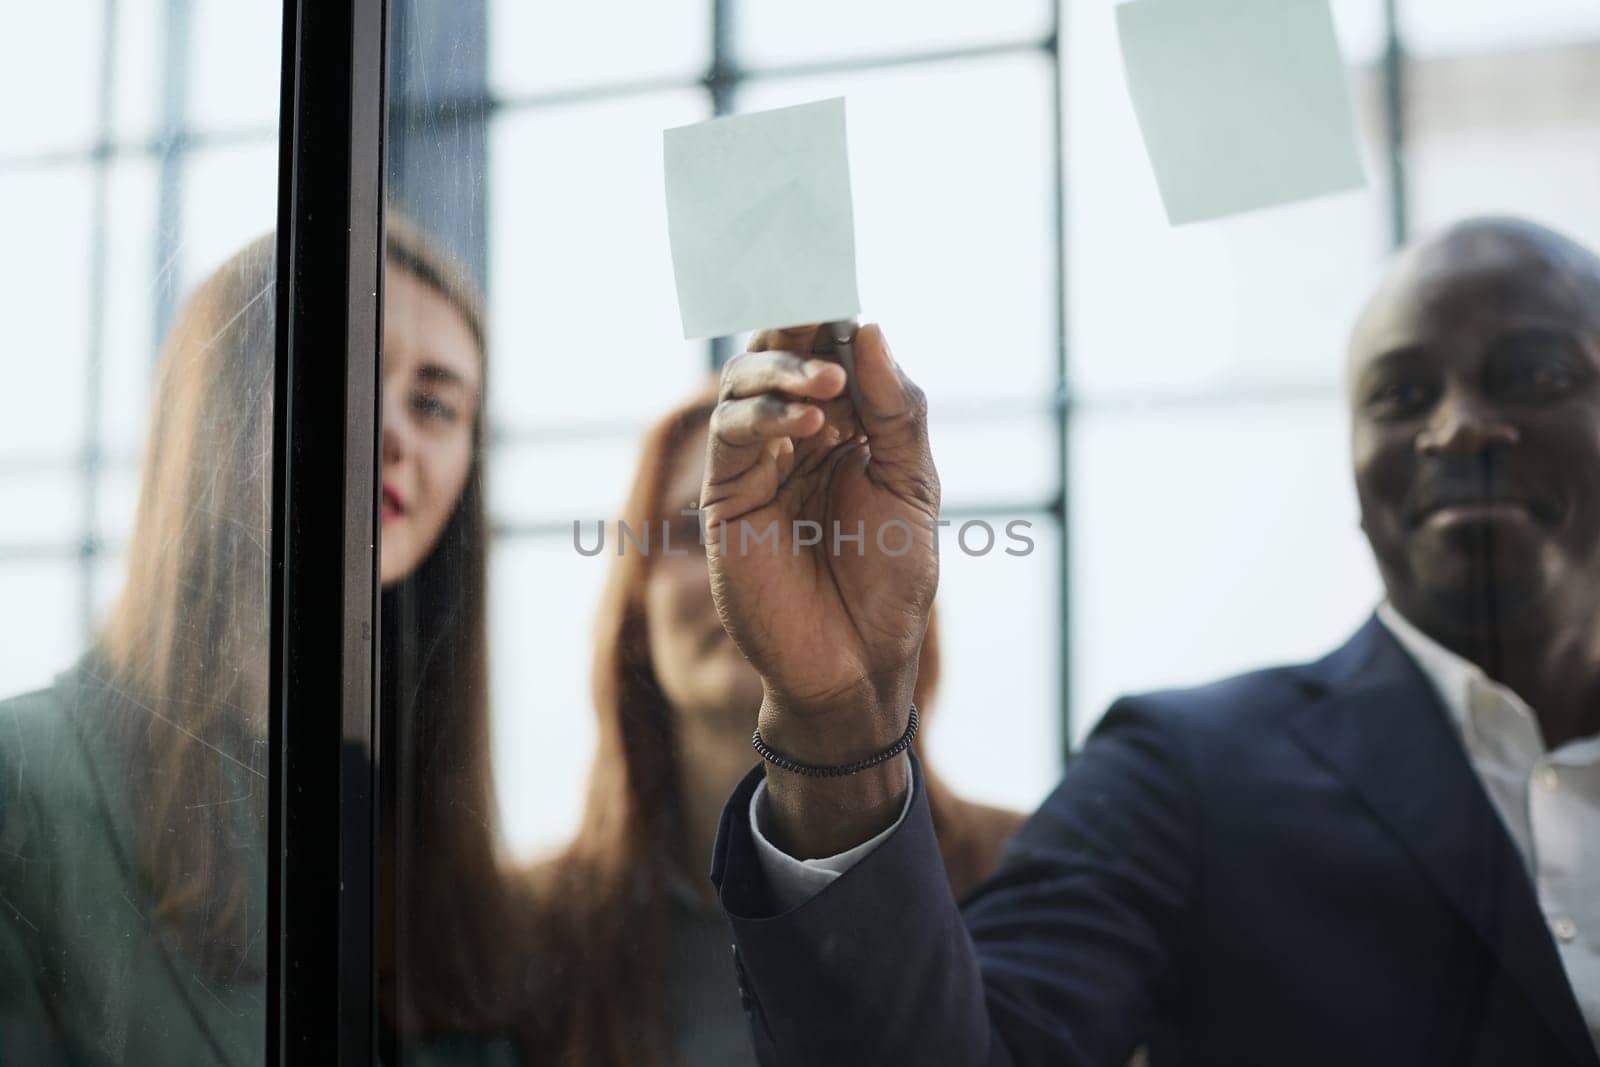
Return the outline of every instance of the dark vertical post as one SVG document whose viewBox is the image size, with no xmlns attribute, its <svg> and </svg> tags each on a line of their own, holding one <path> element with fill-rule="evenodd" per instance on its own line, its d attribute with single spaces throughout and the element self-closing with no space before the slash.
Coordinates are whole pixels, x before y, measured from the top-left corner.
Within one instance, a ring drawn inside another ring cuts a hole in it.
<svg viewBox="0 0 1600 1067">
<path fill-rule="evenodd" d="M 1392 245 L 1399 247 L 1409 238 L 1409 193 L 1405 158 L 1406 136 L 1405 58 L 1398 18 L 1398 0 L 1384 0 L 1386 42 L 1382 65 L 1382 86 L 1385 123 L 1386 153 L 1389 180 L 1390 236 Z"/>
<path fill-rule="evenodd" d="M 1047 48 L 1051 66 L 1052 171 L 1054 240 L 1055 349 L 1056 391 L 1052 400 L 1056 434 L 1057 492 L 1052 509 L 1059 528 L 1057 563 L 1059 576 L 1057 614 L 1058 664 L 1058 700 L 1062 761 L 1071 755 L 1073 734 L 1072 675 L 1071 543 L 1070 442 L 1072 408 L 1069 375 L 1069 309 L 1067 301 L 1068 262 L 1067 251 L 1068 229 L 1065 198 L 1066 136 L 1064 125 L 1063 30 L 1062 3 L 1054 4 L 1052 28 Z"/>
<path fill-rule="evenodd" d="M 732 113 L 735 92 L 739 76 L 734 56 L 733 36 L 734 0 L 711 0 L 711 64 L 704 81 L 710 95 L 713 115 L 721 116 Z M 733 339 L 729 336 L 709 339 L 707 355 L 713 371 L 719 371 L 734 353 Z"/>
<path fill-rule="evenodd" d="M 375 649 L 377 510 L 376 468 L 380 255 L 382 231 L 385 7 L 383 0 L 286 0 L 280 145 L 271 630 L 272 817 L 269 832 L 268 1063 L 373 1063 L 375 1042 Z"/>
</svg>

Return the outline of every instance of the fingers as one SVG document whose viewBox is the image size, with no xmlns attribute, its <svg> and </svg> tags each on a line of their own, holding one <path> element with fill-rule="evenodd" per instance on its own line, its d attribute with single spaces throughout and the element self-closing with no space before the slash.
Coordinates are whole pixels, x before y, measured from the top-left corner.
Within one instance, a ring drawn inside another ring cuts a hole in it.
<svg viewBox="0 0 1600 1067">
<path fill-rule="evenodd" d="M 780 438 L 804 437 L 814 433 L 822 427 L 824 420 L 822 412 L 816 405 L 800 401 L 787 401 L 771 394 L 722 400 L 712 414 L 710 431 L 713 441 L 736 448 L 755 445 Z"/>
<path fill-rule="evenodd" d="M 798 353 L 819 354 L 830 350 L 832 342 L 819 323 L 785 328 L 762 330 L 753 334 L 747 347 L 747 351 L 754 352 L 778 350 Z"/>
<path fill-rule="evenodd" d="M 804 358 L 796 351 L 833 352 L 835 341 L 826 330 L 815 326 L 761 332 L 751 339 L 751 350 L 734 357 L 724 368 L 717 407 L 713 413 L 707 460 L 706 499 L 761 505 L 796 465 L 807 470 L 835 444 L 863 433 L 872 465 L 899 496 L 938 511 L 938 479 L 929 449 L 926 399 L 923 391 L 902 372 L 890 353 L 881 328 L 870 324 L 855 331 L 854 360 L 860 398 L 857 405 L 843 395 L 848 384 L 844 368 L 827 359 Z M 833 432 L 820 433 L 832 420 Z"/>
<path fill-rule="evenodd" d="M 709 533 L 723 522 L 769 503 L 795 463 L 794 439 L 816 435 L 827 419 L 816 404 L 768 393 L 754 396 L 722 399 L 712 413 L 708 437 L 706 465 L 700 502 Z"/>
<path fill-rule="evenodd" d="M 768 351 L 742 353 L 730 360 L 724 369 L 719 394 L 720 399 L 724 400 L 776 393 L 826 401 L 838 395 L 845 389 L 846 376 L 842 366 L 819 359 L 805 359 L 789 351 Z"/>
</svg>

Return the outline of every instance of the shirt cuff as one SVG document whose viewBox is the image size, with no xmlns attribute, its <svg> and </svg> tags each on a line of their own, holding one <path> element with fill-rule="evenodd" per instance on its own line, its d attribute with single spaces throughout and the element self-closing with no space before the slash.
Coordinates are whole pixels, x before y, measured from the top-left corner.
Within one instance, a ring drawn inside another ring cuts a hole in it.
<svg viewBox="0 0 1600 1067">
<path fill-rule="evenodd" d="M 772 898 L 781 910 L 788 911 L 806 902 L 866 857 L 900 827 L 910 809 L 915 787 L 914 781 L 908 783 L 907 794 L 902 810 L 893 824 L 871 838 L 843 852 L 831 856 L 802 860 L 792 857 L 772 844 L 763 832 L 763 825 L 770 822 L 769 804 L 767 800 L 767 783 L 764 779 L 756 787 L 750 801 L 750 827 L 760 867 L 768 883 Z"/>
</svg>

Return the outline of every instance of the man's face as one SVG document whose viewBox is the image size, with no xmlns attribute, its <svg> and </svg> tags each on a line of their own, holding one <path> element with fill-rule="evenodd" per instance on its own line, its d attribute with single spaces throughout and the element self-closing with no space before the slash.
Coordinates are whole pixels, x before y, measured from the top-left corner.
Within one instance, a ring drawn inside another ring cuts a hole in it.
<svg viewBox="0 0 1600 1067">
<path fill-rule="evenodd" d="M 1500 232 L 1490 227 L 1448 237 L 1407 257 L 1365 313 L 1352 338 L 1351 383 L 1354 470 L 1363 521 L 1392 602 L 1412 621 L 1440 638 L 1472 642 L 1560 614 L 1558 604 L 1600 603 L 1600 360 L 1600 276 L 1587 262 L 1527 231 Z"/>
</svg>

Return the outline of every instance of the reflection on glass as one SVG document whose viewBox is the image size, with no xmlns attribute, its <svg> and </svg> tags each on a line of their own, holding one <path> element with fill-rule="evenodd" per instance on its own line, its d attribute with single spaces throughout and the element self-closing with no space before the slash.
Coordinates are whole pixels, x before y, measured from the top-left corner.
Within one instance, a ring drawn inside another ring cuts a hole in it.
<svg viewBox="0 0 1600 1067">
<path fill-rule="evenodd" d="M 122 589 L 83 656 L 47 688 L 0 704 L 0 897 L 8 913 L 0 934 L 0 1059 L 4 1062 L 259 1063 L 265 1022 L 268 615 L 275 242 L 269 234 L 230 258 L 182 305 L 163 350 Z M 392 658 L 383 689 L 405 734 L 395 745 L 409 786 L 395 795 L 382 894 L 385 929 L 402 928 L 380 970 L 386 1034 L 407 1041 L 415 1063 L 508 1063 L 517 922 L 492 849 L 483 670 L 483 519 L 477 470 L 483 328 L 478 299 L 456 265 L 416 229 L 397 217 L 389 227 L 384 371 L 385 647 L 426 653 Z"/>
<path fill-rule="evenodd" d="M 989 45 L 1014 45 L 1039 39 L 1048 34 L 1052 4 L 1047 0 L 997 0 L 979 7 L 956 0 L 928 0 L 913 7 L 897 4 L 859 5 L 843 0 L 738 0 L 732 5 L 736 52 L 743 63 L 760 68 L 974 48 Z"/>
<path fill-rule="evenodd" d="M 1428 230 L 1475 213 L 1513 213 L 1560 228 L 1592 246 L 1600 243 L 1600 212 L 1595 212 L 1592 192 L 1600 181 L 1600 5 L 1583 4 L 1590 22 L 1588 33 L 1531 48 L 1441 56 L 1418 61 L 1408 78 L 1407 119 L 1412 141 L 1407 161 L 1418 229 Z"/>
<path fill-rule="evenodd" d="M 729 932 L 705 875 L 721 809 L 733 787 L 757 762 L 749 741 L 762 697 L 761 679 L 722 628 L 713 605 L 696 502 L 704 473 L 707 425 L 715 392 L 711 389 L 648 428 L 621 514 L 614 523 L 584 523 L 581 538 L 568 546 L 574 565 L 610 565 L 594 635 L 592 688 L 599 737 L 583 815 L 574 839 L 535 872 L 538 923 L 533 988 L 539 1026 L 533 1062 L 599 1065 L 735 1065 L 755 1062 L 746 1020 L 727 967 Z M 929 793 L 948 878 L 959 896 L 991 871 L 1002 844 L 1021 820 L 1018 814 L 961 800 L 930 770 Z M 932 711 L 941 671 L 936 625 L 922 648 L 916 695 L 919 707 Z M 607 538 L 603 553 L 594 554 L 596 536 Z"/>
<path fill-rule="evenodd" d="M 181 309 L 162 353 L 124 589 L 85 653 L 48 688 L 0 703 L 0 893 L 7 909 L 0 948 L 0 1061 L 26 1063 L 260 1062 L 264 1042 L 267 764 L 266 729 L 275 256 L 270 235 L 235 255 L 200 286 Z"/>
<path fill-rule="evenodd" d="M 682 341 L 666 241 L 651 238 L 665 232 L 661 130 L 709 117 L 702 94 L 677 90 L 647 96 L 588 102 L 573 107 L 504 111 L 488 126 L 491 180 L 487 217 L 496 239 L 490 242 L 491 290 L 516 295 L 491 307 L 490 316 L 495 347 L 511 356 L 499 370 L 492 412 L 497 428 L 509 433 L 572 431 L 596 423 L 630 428 L 659 408 L 662 399 L 690 389 L 704 366 L 703 348 Z M 615 313 L 620 301 L 627 305 L 627 314 Z"/>
<path fill-rule="evenodd" d="M 742 86 L 736 101 L 740 111 L 780 107 L 837 95 L 845 95 L 860 289 L 868 316 L 896 324 L 894 342 L 900 350 L 928 353 L 922 385 L 938 408 L 983 415 L 1001 405 L 1047 398 L 1053 386 L 1052 214 L 1050 60 L 1044 51 L 795 78 L 756 78 Z"/>
<path fill-rule="evenodd" d="M 384 815 L 381 854 L 378 981 L 383 1058 L 387 1063 L 474 1064 L 514 1062 L 526 909 L 498 866 L 488 744 L 484 518 L 482 465 L 485 338 L 481 297 L 461 266 L 414 225 L 392 212 L 388 226 L 383 330 L 381 464 L 382 532 L 380 555 L 382 650 L 380 693 L 385 705 Z"/>
<path fill-rule="evenodd" d="M 260 236 L 276 216 L 279 3 L 251 5 L 253 17 L 274 31 L 242 42 L 193 17 L 192 5 L 136 0 L 72 0 L 21 13 L 0 40 L 0 87 L 12 105 L 0 127 L 0 318 L 7 322 L 11 406 L 0 437 L 0 741 L 0 1064 L 260 1064 L 265 1048 L 268 607 L 275 302 L 274 238 Z M 231 180 L 225 212 L 213 211 L 188 76 L 196 55 L 215 63 L 229 89 L 269 101 L 251 129 L 225 117 L 210 130 L 251 162 L 247 181 Z"/>
</svg>

